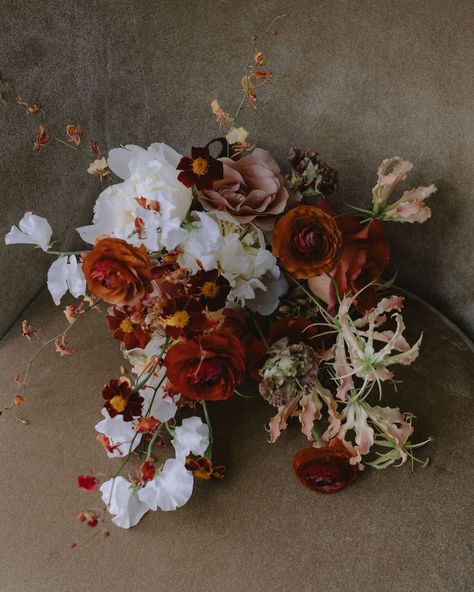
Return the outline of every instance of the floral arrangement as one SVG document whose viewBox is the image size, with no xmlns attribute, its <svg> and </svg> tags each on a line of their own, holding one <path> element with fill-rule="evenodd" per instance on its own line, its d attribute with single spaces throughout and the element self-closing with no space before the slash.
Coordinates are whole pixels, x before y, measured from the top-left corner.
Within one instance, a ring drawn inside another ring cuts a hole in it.
<svg viewBox="0 0 474 592">
<path fill-rule="evenodd" d="M 189 501 L 195 479 L 223 479 L 224 469 L 215 457 L 209 402 L 261 396 L 269 405 L 268 438 L 274 444 L 294 417 L 308 443 L 292 460 L 296 476 L 304 486 L 321 493 L 332 493 L 352 483 L 365 467 L 383 468 L 417 462 L 416 449 L 427 442 L 413 443 L 413 415 L 382 404 L 385 386 L 395 385 L 394 372 L 398 365 L 410 365 L 418 356 L 421 339 L 410 345 L 404 337 L 403 298 L 382 276 L 391 254 L 383 233 L 385 223 L 425 222 L 432 214 L 425 201 L 437 188 L 433 185 L 397 192 L 413 165 L 399 156 L 382 160 L 367 209 L 352 208 L 352 213 L 341 212 L 341 204 L 327 199 L 338 187 L 338 173 L 313 151 L 291 148 L 285 173 L 270 153 L 249 143 L 249 132 L 236 124 L 243 109 L 257 107 L 256 89 L 274 79 L 259 44 L 271 35 L 274 21 L 261 37 L 252 37 L 250 58 L 245 67 L 240 104 L 232 118 L 215 99 L 211 106 L 220 129 L 219 137 L 183 156 L 161 142 L 145 149 L 131 144 L 110 150 L 105 158 L 97 142 L 91 140 L 89 173 L 100 177 L 103 187 L 94 207 L 92 224 L 76 229 L 87 247 L 69 253 L 55 249 L 48 220 L 30 212 L 4 237 L 7 244 L 32 244 L 53 258 L 46 281 L 56 306 L 68 291 L 77 301 L 63 309 L 69 324 L 62 333 L 45 341 L 25 320 L 21 328 L 26 339 L 43 341 L 22 376 L 16 375 L 15 399 L 9 409 L 19 419 L 16 409 L 25 403 L 29 370 L 39 351 L 52 344 L 62 357 L 73 353 L 68 332 L 92 310 L 103 310 L 113 340 L 121 347 L 126 363 L 105 385 L 101 393 L 102 419 L 96 424 L 97 438 L 107 456 L 122 462 L 105 481 L 92 474 L 78 475 L 78 486 L 87 491 L 99 491 L 113 522 L 120 527 L 131 528 L 150 510 L 173 511 Z M 84 134 L 78 125 L 68 124 L 64 139 L 50 132 L 40 100 L 28 105 L 2 77 L 2 100 L 8 101 L 8 90 L 29 116 L 43 117 L 34 145 L 36 153 L 59 141 L 81 152 Z M 107 511 L 82 511 L 78 518 L 93 528 L 107 519 Z"/>
</svg>

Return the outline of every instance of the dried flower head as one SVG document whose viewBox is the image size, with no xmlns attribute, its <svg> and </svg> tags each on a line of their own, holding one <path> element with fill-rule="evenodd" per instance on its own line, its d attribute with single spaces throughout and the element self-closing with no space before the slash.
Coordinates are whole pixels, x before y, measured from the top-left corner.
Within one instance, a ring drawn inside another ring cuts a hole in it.
<svg viewBox="0 0 474 592">
<path fill-rule="evenodd" d="M 302 342 L 289 345 L 287 338 L 283 338 L 273 344 L 269 350 L 267 359 L 260 371 L 261 381 L 259 385 L 259 392 L 269 403 L 276 407 L 289 404 L 292 400 L 306 392 L 312 385 L 318 373 L 318 361 L 316 352 L 313 348 Z"/>
<path fill-rule="evenodd" d="M 292 146 L 289 155 L 289 159 L 292 169 L 288 179 L 290 187 L 295 191 L 299 191 L 304 196 L 309 196 L 328 195 L 334 192 L 338 186 L 338 175 L 337 171 L 326 163 L 318 159 L 318 153 L 313 150 L 301 150 Z"/>
</svg>

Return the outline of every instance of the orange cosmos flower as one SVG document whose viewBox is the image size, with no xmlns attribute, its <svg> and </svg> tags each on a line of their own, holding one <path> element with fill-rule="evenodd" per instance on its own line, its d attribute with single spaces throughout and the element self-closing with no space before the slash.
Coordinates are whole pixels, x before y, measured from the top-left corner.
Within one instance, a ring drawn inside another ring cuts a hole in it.
<svg viewBox="0 0 474 592">
<path fill-rule="evenodd" d="M 79 146 L 81 141 L 82 130 L 78 125 L 70 124 L 66 126 L 66 134 L 70 142 L 74 143 L 77 146 Z"/>
<path fill-rule="evenodd" d="M 326 273 L 334 268 L 342 253 L 342 236 L 334 218 L 315 206 L 306 206 L 302 205 L 289 211 L 279 219 L 273 232 L 272 241 L 272 252 L 277 257 L 282 268 L 299 279 L 306 279 Z"/>
<path fill-rule="evenodd" d="M 34 152 L 39 152 L 42 146 L 46 146 L 49 142 L 49 138 L 43 126 L 39 126 L 39 131 L 35 139 L 34 147 L 33 148 Z"/>
</svg>

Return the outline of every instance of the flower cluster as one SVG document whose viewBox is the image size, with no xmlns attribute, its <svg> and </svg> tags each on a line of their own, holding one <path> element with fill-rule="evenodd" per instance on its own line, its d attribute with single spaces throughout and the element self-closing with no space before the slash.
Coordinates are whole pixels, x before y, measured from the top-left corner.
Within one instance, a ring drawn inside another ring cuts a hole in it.
<svg viewBox="0 0 474 592">
<path fill-rule="evenodd" d="M 30 212 L 6 235 L 6 244 L 33 244 L 54 257 L 46 281 L 57 306 L 67 292 L 82 301 L 65 307 L 69 327 L 53 340 L 61 355 L 72 354 L 65 333 L 90 310 L 101 304 L 113 339 L 119 342 L 127 363 L 101 389 L 102 419 L 96 424 L 97 439 L 109 457 L 124 460 L 116 474 L 100 482 L 94 475 L 79 477 L 80 488 L 90 491 L 98 489 L 114 523 L 125 528 L 133 526 L 150 510 L 172 511 L 189 501 L 196 479 L 223 478 L 224 468 L 213 463 L 213 436 L 208 405 L 254 389 L 276 410 L 267 427 L 270 442 L 275 442 L 294 416 L 310 445 L 295 456 L 294 469 L 301 482 L 315 491 L 330 493 L 350 484 L 365 466 L 380 468 L 415 460 L 412 415 L 380 404 L 384 386 L 393 382 L 396 366 L 411 364 L 419 354 L 420 340 L 411 345 L 404 339 L 403 297 L 388 293 L 382 276 L 391 255 L 384 234 L 385 222 L 424 222 L 431 214 L 424 200 L 437 189 L 433 185 L 407 191 L 396 201 L 389 201 L 395 188 L 405 180 L 412 164 L 397 157 L 382 161 L 372 193 L 372 208 L 354 216 L 341 215 L 326 197 L 338 188 L 337 171 L 320 159 L 314 150 L 290 149 L 290 170 L 282 171 L 270 152 L 247 143 L 248 132 L 235 126 L 243 101 L 256 105 L 254 80 L 271 81 L 262 52 L 256 52 L 243 82 L 244 95 L 236 114 L 231 119 L 214 100 L 212 107 L 222 129 L 230 125 L 225 139 L 218 139 L 223 152 L 211 156 L 215 139 L 183 156 L 165 144 L 155 143 L 145 149 L 133 144 L 110 150 L 105 159 L 96 145 L 89 171 L 107 181 L 95 204 L 92 224 L 76 229 L 88 247 L 75 252 L 53 251 L 52 228 L 46 220 Z M 82 132 L 79 126 L 67 126 L 68 141 L 78 146 Z M 40 338 L 25 320 L 22 333 L 30 340 Z M 91 527 L 98 523 L 96 513 L 84 519 Z M 26 375 L 15 395 L 23 399 Z"/>
</svg>

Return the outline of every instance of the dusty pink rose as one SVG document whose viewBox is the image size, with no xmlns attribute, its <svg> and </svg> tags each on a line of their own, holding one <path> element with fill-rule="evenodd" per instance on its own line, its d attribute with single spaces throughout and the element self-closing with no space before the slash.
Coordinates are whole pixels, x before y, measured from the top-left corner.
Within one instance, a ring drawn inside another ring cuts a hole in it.
<svg viewBox="0 0 474 592">
<path fill-rule="evenodd" d="M 256 148 L 252 153 L 237 161 L 227 158 L 221 158 L 224 168 L 222 179 L 214 181 L 212 189 L 203 190 L 198 193 L 198 197 L 204 209 L 208 211 L 226 211 L 242 223 L 252 222 L 264 230 L 272 230 L 277 216 L 285 210 L 290 196 L 285 186 L 283 176 L 275 159 L 265 150 Z"/>
</svg>

